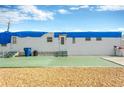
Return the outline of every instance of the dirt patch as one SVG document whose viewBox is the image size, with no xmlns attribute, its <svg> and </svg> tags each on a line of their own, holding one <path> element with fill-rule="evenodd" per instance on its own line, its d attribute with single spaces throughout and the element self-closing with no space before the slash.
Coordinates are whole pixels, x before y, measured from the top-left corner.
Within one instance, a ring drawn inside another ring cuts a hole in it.
<svg viewBox="0 0 124 93">
<path fill-rule="evenodd" d="M 101 68 L 97 67 L 99 68 L 0 68 L 0 86 L 2 87 L 6 86 L 15 87 L 23 87 L 21 86 L 28 87 L 36 87 L 40 86 L 47 87 L 83 87 L 90 86 L 99 87 L 103 87 L 110 86 L 108 87 L 119 86 L 124 86 L 124 68 Z"/>
</svg>

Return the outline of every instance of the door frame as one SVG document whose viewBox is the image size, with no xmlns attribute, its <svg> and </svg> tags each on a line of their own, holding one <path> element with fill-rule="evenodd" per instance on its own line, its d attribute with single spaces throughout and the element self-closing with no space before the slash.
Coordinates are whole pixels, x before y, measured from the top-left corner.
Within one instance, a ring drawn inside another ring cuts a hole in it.
<svg viewBox="0 0 124 93">
<path fill-rule="evenodd" d="M 64 45 L 66 44 L 66 34 L 62 34 L 64 35 L 59 35 L 59 43 L 60 45 Z M 61 39 L 64 38 L 64 44 L 62 44 L 62 43 Z"/>
<path fill-rule="evenodd" d="M 66 43 L 66 39 L 67 35 L 65 34 L 60 35 L 62 34 L 60 34 L 58 39 L 59 43 L 59 51 L 65 51 L 66 45 L 65 47 Z M 64 38 L 64 44 L 62 44 L 61 39 L 62 38 Z"/>
</svg>

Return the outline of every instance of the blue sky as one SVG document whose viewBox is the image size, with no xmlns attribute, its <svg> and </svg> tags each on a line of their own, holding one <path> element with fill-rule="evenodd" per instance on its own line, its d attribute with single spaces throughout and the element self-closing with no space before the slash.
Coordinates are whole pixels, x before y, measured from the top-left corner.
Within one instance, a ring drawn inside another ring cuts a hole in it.
<svg viewBox="0 0 124 93">
<path fill-rule="evenodd" d="M 16 32 L 14 31 L 37 31 L 54 32 L 59 31 L 63 32 L 68 31 L 72 32 L 87 31 L 124 31 L 124 19 L 123 21 L 124 15 L 124 6 L 110 6 L 104 5 L 106 6 L 96 5 L 98 6 L 92 5 L 79 5 L 74 6 L 70 5 L 52 5 L 32 6 L 34 5 L 26 6 L 6 6 L 1 5 L 0 8 L 0 30 L 1 32 L 6 30 L 7 26 L 7 23 L 10 19 L 11 24 L 10 29 L 10 31 Z"/>
</svg>

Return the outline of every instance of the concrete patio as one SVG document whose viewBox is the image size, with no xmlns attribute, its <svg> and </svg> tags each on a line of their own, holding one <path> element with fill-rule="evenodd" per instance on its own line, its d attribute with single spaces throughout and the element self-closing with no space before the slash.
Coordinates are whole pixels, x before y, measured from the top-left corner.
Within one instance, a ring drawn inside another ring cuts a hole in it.
<svg viewBox="0 0 124 93">
<path fill-rule="evenodd" d="M 105 56 L 107 57 L 102 57 L 103 59 L 113 62 L 117 64 L 119 64 L 123 66 L 124 66 L 124 57 L 119 57 L 109 56 Z"/>
</svg>

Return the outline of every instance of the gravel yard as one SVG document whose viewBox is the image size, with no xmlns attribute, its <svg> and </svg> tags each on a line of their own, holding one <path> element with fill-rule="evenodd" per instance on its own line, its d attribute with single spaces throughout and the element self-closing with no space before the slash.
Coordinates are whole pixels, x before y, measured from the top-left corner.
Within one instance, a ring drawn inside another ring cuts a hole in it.
<svg viewBox="0 0 124 93">
<path fill-rule="evenodd" d="M 3 87 L 7 86 L 12 87 L 23 87 L 21 86 L 28 87 L 36 87 L 40 86 L 49 87 L 80 87 L 78 86 L 83 87 L 85 86 L 104 87 L 102 86 L 107 87 L 120 86 L 124 86 L 124 68 L 120 67 L 116 68 L 117 67 L 112 67 L 106 68 L 108 67 L 96 67 L 92 68 L 88 67 L 76 68 L 66 68 L 52 67 L 50 68 L 0 68 L 0 86 Z"/>
</svg>

